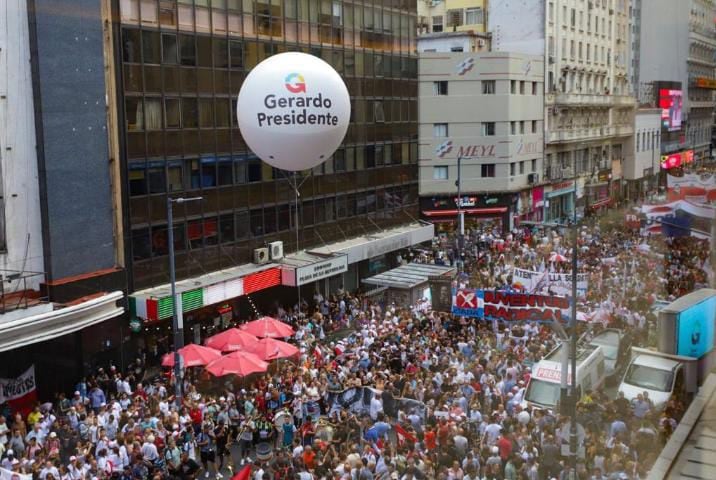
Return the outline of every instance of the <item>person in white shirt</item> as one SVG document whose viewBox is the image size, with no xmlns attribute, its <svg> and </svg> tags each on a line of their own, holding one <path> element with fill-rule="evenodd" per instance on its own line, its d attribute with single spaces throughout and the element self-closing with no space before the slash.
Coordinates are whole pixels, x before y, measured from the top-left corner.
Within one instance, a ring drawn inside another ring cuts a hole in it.
<svg viewBox="0 0 716 480">
<path fill-rule="evenodd" d="M 159 457 L 158 453 L 157 448 L 154 444 L 155 438 L 153 435 L 149 435 L 144 443 L 141 448 L 141 452 L 145 460 L 152 462 L 156 461 Z"/>
<path fill-rule="evenodd" d="M 373 421 L 376 421 L 378 417 L 378 414 L 383 412 L 383 407 L 382 403 L 380 399 L 377 395 L 374 395 L 370 402 L 370 409 L 369 413 Z"/>
</svg>

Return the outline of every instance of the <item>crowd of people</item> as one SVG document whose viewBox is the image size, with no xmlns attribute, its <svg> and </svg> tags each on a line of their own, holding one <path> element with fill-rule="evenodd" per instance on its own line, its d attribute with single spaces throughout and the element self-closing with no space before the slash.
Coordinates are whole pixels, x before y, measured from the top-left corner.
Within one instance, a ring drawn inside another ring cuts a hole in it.
<svg viewBox="0 0 716 480">
<path fill-rule="evenodd" d="M 548 324 L 525 323 L 518 334 L 499 323 L 383 302 L 341 290 L 327 299 L 316 293 L 312 302 L 275 311 L 297 331 L 291 341 L 301 348 L 300 357 L 272 364 L 267 373 L 246 378 L 212 378 L 200 368 L 189 369 L 183 381 L 185 396 L 177 408 L 171 374 L 153 375 L 142 358 L 125 371 L 109 365 L 78 383 L 76 390 L 35 408 L 29 415 L 0 416 L 0 467 L 19 476 L 28 475 L 40 480 L 165 479 L 222 478 L 250 466 L 250 479 L 430 480 L 567 479 L 570 472 L 566 457 L 570 418 L 554 410 L 531 409 L 524 399 L 533 364 L 557 345 L 557 336 Z M 581 330 L 605 324 L 630 330 L 638 340 L 654 319 L 651 307 L 657 298 L 672 299 L 704 281 L 703 262 L 709 247 L 691 237 L 670 241 L 646 241 L 623 225 L 608 228 L 595 222 L 579 230 L 580 269 L 589 275 L 589 290 L 579 305 L 594 322 L 581 324 Z M 684 412 L 685 405 L 673 398 L 664 411 L 657 411 L 646 397 L 631 402 L 620 396 L 610 397 L 602 389 L 582 392 L 576 420 L 585 430 L 575 478 L 586 480 L 643 478 Z M 463 283 L 489 288 L 510 288 L 512 267 L 568 272 L 570 263 L 547 261 L 552 252 L 571 256 L 569 232 L 543 228 L 520 228 L 506 235 L 487 226 L 469 234 Z M 449 236 L 445 242 L 436 241 L 433 248 L 403 254 L 409 260 L 443 263 L 457 260 Z"/>
</svg>

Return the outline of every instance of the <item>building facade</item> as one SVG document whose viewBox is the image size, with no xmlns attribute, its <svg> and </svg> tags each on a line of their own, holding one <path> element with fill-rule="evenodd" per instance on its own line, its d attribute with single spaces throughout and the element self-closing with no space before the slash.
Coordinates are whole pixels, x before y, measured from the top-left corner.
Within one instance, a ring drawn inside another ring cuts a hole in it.
<svg viewBox="0 0 716 480">
<path fill-rule="evenodd" d="M 122 265 L 122 226 L 118 224 L 112 186 L 119 170 L 109 153 L 102 4 L 95 1 L 7 0 L 0 16 L 0 71 L 6 72 L 0 80 L 0 227 L 0 378 L 13 378 L 34 366 L 36 383 L 41 394 L 49 395 L 72 384 L 97 362 L 122 358 L 125 275 Z"/>
<path fill-rule="evenodd" d="M 209 318 L 216 315 L 216 305 L 243 297 L 241 309 L 247 306 L 246 297 L 282 284 L 282 270 L 308 265 L 312 253 L 347 255 L 347 266 L 331 283 L 332 288 L 358 289 L 361 277 L 391 265 L 384 257 L 391 252 L 432 238 L 432 226 L 414 223 L 418 217 L 416 4 L 409 2 L 369 5 L 338 0 L 299 0 L 282 2 L 181 0 L 116 0 L 115 48 L 118 85 L 119 136 L 124 177 L 132 314 L 147 323 L 170 318 L 172 300 L 168 296 L 168 254 L 167 197 L 202 197 L 202 200 L 174 207 L 174 246 L 182 308 L 198 324 L 204 311 Z M 267 56 L 288 51 L 306 52 L 324 59 L 342 75 L 351 96 L 352 118 L 345 140 L 333 157 L 311 171 L 300 173 L 296 179 L 299 186 L 298 224 L 293 179 L 264 163 L 249 151 L 236 124 L 236 96 L 247 73 Z M 309 297 L 329 284 L 303 286 L 301 292 Z M 281 258 L 297 249 L 310 251 L 308 255 Z M 167 321 L 157 328 L 167 331 Z M 412 228 L 397 228 L 412 222 Z"/>
<path fill-rule="evenodd" d="M 495 223 L 506 231 L 513 227 L 515 220 L 541 220 L 541 204 L 533 203 L 533 186 L 538 185 L 542 164 L 543 126 L 543 61 L 541 57 L 500 52 L 480 53 L 458 53 L 446 51 L 424 51 L 423 41 L 433 42 L 432 38 L 421 38 L 418 45 L 421 50 L 419 70 L 420 126 L 420 157 L 419 161 L 420 179 L 421 213 L 425 219 L 449 225 L 456 221 L 458 204 L 464 209 L 467 228 L 486 221 Z M 455 185 L 460 176 L 461 197 L 457 197 Z M 541 194 L 535 193 L 534 197 L 541 199 Z"/>
<path fill-rule="evenodd" d="M 488 0 L 417 0 L 418 34 L 453 32 L 466 32 L 471 31 L 477 33 L 485 32 L 487 21 L 487 14 Z"/>
<path fill-rule="evenodd" d="M 635 134 L 627 145 L 631 152 L 630 161 L 625 162 L 623 169 L 623 177 L 626 182 L 626 189 L 625 196 L 629 199 L 638 199 L 643 198 L 648 194 L 655 191 L 658 186 L 658 175 L 660 170 L 661 160 L 660 150 L 661 146 L 661 109 L 647 107 L 638 109 L 635 114 L 634 128 Z"/>
<path fill-rule="evenodd" d="M 679 98 L 678 115 L 671 115 L 667 105 L 666 132 L 662 142 L 662 155 L 669 155 L 693 150 L 694 163 L 698 165 L 711 159 L 711 134 L 714 122 L 716 79 L 716 30 L 713 25 L 716 14 L 716 4 L 710 0 L 689 0 L 682 2 L 671 2 L 664 0 L 640 2 L 640 46 L 638 57 L 640 98 L 657 98 L 657 103 L 672 103 L 670 98 Z"/>
<path fill-rule="evenodd" d="M 628 145 L 634 133 L 633 125 L 636 102 L 631 93 L 628 75 L 631 48 L 630 41 L 629 0 L 602 0 L 596 1 L 556 0 L 547 2 L 546 23 L 547 41 L 547 61 L 545 115 L 547 126 L 545 156 L 545 180 L 561 187 L 546 194 L 548 206 L 546 219 L 564 218 L 571 215 L 575 207 L 588 215 L 611 204 L 620 196 L 622 189 L 621 167 L 631 161 Z M 582 191 L 583 187 L 584 197 L 574 206 L 570 190 Z M 566 181 L 572 184 L 567 188 L 562 188 Z"/>
</svg>

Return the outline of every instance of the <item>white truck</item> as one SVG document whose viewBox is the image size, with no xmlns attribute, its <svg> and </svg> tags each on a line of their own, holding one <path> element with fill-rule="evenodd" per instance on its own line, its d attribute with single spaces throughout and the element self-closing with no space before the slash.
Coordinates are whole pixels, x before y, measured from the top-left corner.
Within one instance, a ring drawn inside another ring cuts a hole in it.
<svg viewBox="0 0 716 480">
<path fill-rule="evenodd" d="M 553 350 L 532 367 L 532 374 L 526 392 L 525 399 L 529 407 L 544 409 L 553 409 L 558 405 L 560 398 L 562 367 L 561 363 L 562 353 L 562 348 L 568 348 L 567 344 L 562 344 Z M 602 387 L 606 379 L 605 359 L 601 347 L 589 344 L 578 345 L 577 354 L 577 375 L 576 379 L 579 395 L 588 390 L 595 390 Z M 571 382 L 571 371 L 567 381 Z"/>
<path fill-rule="evenodd" d="M 662 410 L 673 394 L 686 402 L 691 394 L 695 393 L 698 387 L 697 382 L 697 362 L 695 358 L 673 355 L 636 347 L 632 347 L 632 357 L 619 387 L 619 392 L 623 393 L 626 399 L 632 401 L 640 394 L 647 392 L 657 411 Z"/>
</svg>

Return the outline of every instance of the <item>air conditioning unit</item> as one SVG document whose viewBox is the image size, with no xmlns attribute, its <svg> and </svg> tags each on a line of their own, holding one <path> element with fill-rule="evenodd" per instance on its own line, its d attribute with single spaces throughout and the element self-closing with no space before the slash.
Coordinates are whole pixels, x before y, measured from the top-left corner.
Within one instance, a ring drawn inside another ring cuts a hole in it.
<svg viewBox="0 0 716 480">
<path fill-rule="evenodd" d="M 254 264 L 265 264 L 270 261 L 269 252 L 269 248 L 258 248 L 254 250 Z"/>
<path fill-rule="evenodd" d="M 528 176 L 527 181 L 528 179 L 528 184 L 533 185 L 538 183 L 539 181 L 539 175 L 536 173 L 529 173 Z"/>
<path fill-rule="evenodd" d="M 272 261 L 281 259 L 284 257 L 283 246 L 283 241 L 276 241 L 269 243 L 270 258 Z"/>
</svg>

